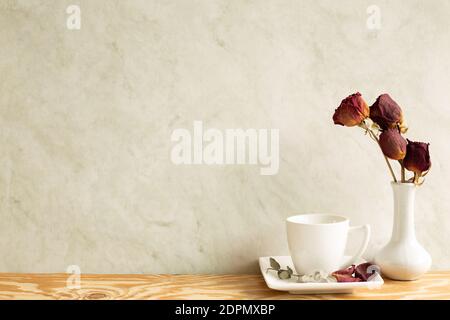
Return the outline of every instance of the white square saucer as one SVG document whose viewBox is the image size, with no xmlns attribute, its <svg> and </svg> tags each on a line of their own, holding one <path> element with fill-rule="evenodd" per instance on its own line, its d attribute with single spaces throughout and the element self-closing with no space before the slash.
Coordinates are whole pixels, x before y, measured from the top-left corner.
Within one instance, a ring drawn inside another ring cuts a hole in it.
<svg viewBox="0 0 450 320">
<path fill-rule="evenodd" d="M 336 293 L 352 293 L 355 288 L 379 289 L 384 283 L 382 277 L 378 274 L 369 281 L 353 282 L 314 283 L 303 283 L 297 282 L 297 278 L 295 277 L 285 280 L 280 279 L 275 271 L 267 270 L 270 266 L 270 257 L 260 257 L 259 261 L 261 272 L 268 287 L 275 290 L 284 291 L 294 294 L 313 294 Z M 282 268 L 290 267 L 296 272 L 290 256 L 271 256 L 278 262 L 279 262 Z"/>
</svg>

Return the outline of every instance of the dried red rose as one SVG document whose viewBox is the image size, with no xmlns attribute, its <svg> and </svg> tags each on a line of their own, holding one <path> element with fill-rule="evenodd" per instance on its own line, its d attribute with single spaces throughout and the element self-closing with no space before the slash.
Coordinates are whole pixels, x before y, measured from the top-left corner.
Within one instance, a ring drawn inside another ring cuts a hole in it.
<svg viewBox="0 0 450 320">
<path fill-rule="evenodd" d="M 355 276 L 359 278 L 364 281 L 368 281 L 369 278 L 374 274 L 375 270 L 372 270 L 372 272 L 369 272 L 369 267 L 373 265 L 372 263 L 366 262 L 368 263 L 363 263 L 359 265 L 355 268 Z"/>
<path fill-rule="evenodd" d="M 371 271 L 369 268 L 374 264 L 367 262 L 358 265 L 358 266 L 353 265 L 348 268 L 336 271 L 332 273 L 332 276 L 336 278 L 337 282 L 353 282 L 368 281 L 370 277 L 374 274 L 375 270 Z"/>
<path fill-rule="evenodd" d="M 383 129 L 394 128 L 398 126 L 403 127 L 403 116 L 402 111 L 399 105 L 387 94 L 382 94 L 377 98 L 375 102 L 370 108 L 370 118 Z"/>
<path fill-rule="evenodd" d="M 337 274 L 340 275 L 349 275 L 351 276 L 355 271 L 355 265 L 351 265 L 351 266 L 345 269 L 338 270 L 333 272 L 332 274 L 333 276 Z"/>
<path fill-rule="evenodd" d="M 391 128 L 383 131 L 380 135 L 379 140 L 382 151 L 384 155 L 391 159 L 396 160 L 400 160 L 404 158 L 406 154 L 407 145 L 407 141 L 402 137 L 397 128 L 393 129 Z"/>
<path fill-rule="evenodd" d="M 350 127 L 360 125 L 369 115 L 369 108 L 367 104 L 364 100 L 359 92 L 351 95 L 344 99 L 339 106 L 335 111 L 333 118 L 334 124 L 336 124 Z"/>
<path fill-rule="evenodd" d="M 355 265 L 353 265 L 345 269 L 338 270 L 332 273 L 332 276 L 336 278 L 337 282 L 356 282 L 361 281 L 360 279 L 356 278 L 353 277 L 353 273 L 355 272 Z"/>
<path fill-rule="evenodd" d="M 429 143 L 415 142 L 408 140 L 406 155 L 403 161 L 405 168 L 416 173 L 420 175 L 422 174 L 422 172 L 428 171 L 431 166 L 431 163 L 429 151 Z"/>
<path fill-rule="evenodd" d="M 360 282 L 363 281 L 359 278 L 351 276 L 353 275 L 341 274 L 334 274 L 332 275 L 336 278 L 337 282 Z"/>
</svg>

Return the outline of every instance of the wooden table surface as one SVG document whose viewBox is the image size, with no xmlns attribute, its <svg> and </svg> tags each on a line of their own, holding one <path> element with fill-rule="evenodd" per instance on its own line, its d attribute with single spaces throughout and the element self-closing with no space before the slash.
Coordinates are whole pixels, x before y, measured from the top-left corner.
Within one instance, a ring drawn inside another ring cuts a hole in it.
<svg viewBox="0 0 450 320">
<path fill-rule="evenodd" d="M 68 274 L 14 274 L 0 273 L 0 299 L 450 299 L 450 271 L 432 272 L 415 281 L 405 282 L 387 280 L 381 289 L 358 289 L 352 294 L 308 295 L 292 295 L 267 288 L 261 275 L 81 275 L 80 288 L 73 288 L 67 287 Z"/>
</svg>

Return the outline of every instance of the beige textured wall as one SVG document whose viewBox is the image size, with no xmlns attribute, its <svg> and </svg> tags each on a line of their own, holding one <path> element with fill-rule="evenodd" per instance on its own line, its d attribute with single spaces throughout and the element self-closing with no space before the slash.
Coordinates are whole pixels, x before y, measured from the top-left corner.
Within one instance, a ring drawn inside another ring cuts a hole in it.
<svg viewBox="0 0 450 320">
<path fill-rule="evenodd" d="M 68 265 L 79 265 L 82 272 L 123 273 L 156 273 L 257 272 L 257 256 L 288 253 L 284 230 L 284 218 L 295 213 L 314 211 L 334 212 L 348 215 L 355 224 L 370 223 L 374 233 L 368 257 L 390 237 L 392 202 L 387 169 L 375 145 L 358 130 L 332 126 L 331 116 L 340 99 L 359 89 L 371 104 L 379 93 L 388 92 L 403 106 L 410 127 L 409 138 L 431 141 L 432 171 L 418 194 L 416 212 L 418 238 L 431 253 L 435 269 L 450 268 L 449 138 L 450 134 L 450 1 L 288 1 L 86 0 L 82 1 L 0 0 L 0 271 L 23 272 L 64 272 Z M 278 175 L 261 176 L 256 166 L 176 166 L 170 161 L 171 133 L 176 127 L 192 128 L 193 120 L 202 120 L 205 126 L 217 128 L 280 128 L 280 167 Z M 82 27 L 79 31 L 66 30 L 66 8 L 69 4 L 81 5 Z M 381 30 L 368 30 L 366 9 L 371 3 L 381 7 Z"/>
</svg>

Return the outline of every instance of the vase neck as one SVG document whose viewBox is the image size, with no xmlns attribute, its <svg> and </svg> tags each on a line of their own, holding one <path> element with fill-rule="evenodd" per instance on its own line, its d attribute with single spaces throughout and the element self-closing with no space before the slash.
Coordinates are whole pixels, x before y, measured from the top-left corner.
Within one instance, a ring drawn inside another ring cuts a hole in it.
<svg viewBox="0 0 450 320">
<path fill-rule="evenodd" d="M 414 208 L 416 187 L 414 184 L 406 183 L 393 183 L 392 186 L 393 190 L 394 202 L 394 219 L 392 235 L 392 240 L 396 241 L 409 240 L 415 240 L 416 238 L 415 234 L 414 215 Z"/>
</svg>

